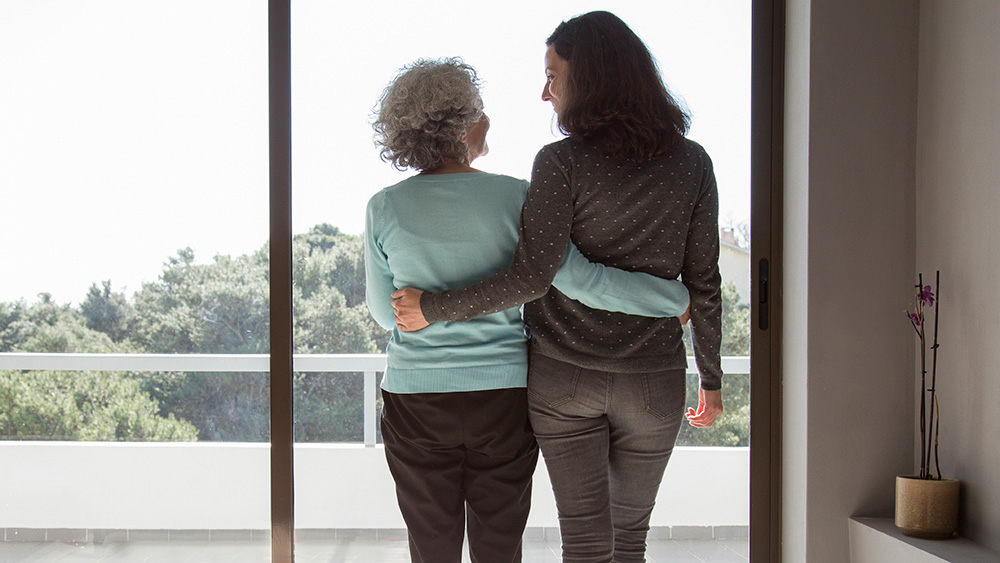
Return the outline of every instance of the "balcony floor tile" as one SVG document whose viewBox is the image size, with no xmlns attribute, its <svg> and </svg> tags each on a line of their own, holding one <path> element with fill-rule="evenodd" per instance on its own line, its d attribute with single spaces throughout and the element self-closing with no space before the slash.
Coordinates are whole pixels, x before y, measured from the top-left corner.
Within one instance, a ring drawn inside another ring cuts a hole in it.
<svg viewBox="0 0 1000 563">
<path fill-rule="evenodd" d="M 260 541 L 138 541 L 130 543 L 80 544 L 53 542 L 0 542 L 0 563 L 126 563 L 267 563 L 270 559 L 269 543 Z M 296 562 L 405 563 L 409 561 L 407 542 L 403 540 L 302 540 L 296 543 Z M 657 540 L 648 541 L 647 560 L 651 563 L 745 563 L 748 542 L 744 540 Z M 557 540 L 529 540 L 524 543 L 524 563 L 560 563 L 560 546 Z M 470 561 L 466 552 L 463 562 Z"/>
</svg>

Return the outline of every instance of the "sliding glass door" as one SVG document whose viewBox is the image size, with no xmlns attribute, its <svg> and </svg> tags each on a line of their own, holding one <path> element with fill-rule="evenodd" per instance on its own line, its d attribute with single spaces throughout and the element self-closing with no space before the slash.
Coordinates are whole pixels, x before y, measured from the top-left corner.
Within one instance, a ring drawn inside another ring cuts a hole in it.
<svg viewBox="0 0 1000 563">
<path fill-rule="evenodd" d="M 294 375 L 295 465 L 295 514 L 297 553 L 311 557 L 337 554 L 369 560 L 406 555 L 406 536 L 378 433 L 379 389 L 388 333 L 375 324 L 364 305 L 363 238 L 366 203 L 375 193 L 416 173 L 392 169 L 373 145 L 372 113 L 380 94 L 401 67 L 421 58 L 460 57 L 478 69 L 486 111 L 490 118 L 489 153 L 474 163 L 481 170 L 528 179 L 535 153 L 544 145 L 561 139 L 550 104 L 542 101 L 545 40 L 560 21 L 598 7 L 572 2 L 461 5 L 461 9 L 445 9 L 435 3 L 382 2 L 375 13 L 366 5 L 297 0 L 291 3 L 292 220 L 296 366 Z M 749 519 L 750 355 L 751 311 L 750 205 L 751 7 L 749 0 L 733 0 L 720 3 L 682 1 L 665 3 L 619 2 L 612 9 L 648 43 L 668 85 L 692 112 L 691 138 L 702 144 L 712 156 L 720 190 L 720 228 L 724 318 L 723 337 L 726 413 L 711 430 L 683 429 L 653 517 L 651 538 L 714 539 L 710 547 L 681 543 L 681 550 L 719 549 L 746 556 Z M 555 508 L 544 465 L 539 466 L 527 532 L 526 557 L 559 550 Z M 719 473 L 709 491 L 717 500 L 693 499 L 691 483 L 705 465 Z M 689 361 L 689 404 L 697 404 L 698 373 L 693 361 Z"/>
<path fill-rule="evenodd" d="M 166 561 L 179 549 L 195 546 L 206 560 L 266 560 L 268 556 L 269 335 L 267 153 L 267 24 L 265 0 L 132 1 L 126 0 L 59 1 L 7 0 L 0 7 L 0 167 L 3 280 L 0 284 L 0 499 L 0 560 L 89 561 L 112 553 L 124 560 Z"/>
</svg>

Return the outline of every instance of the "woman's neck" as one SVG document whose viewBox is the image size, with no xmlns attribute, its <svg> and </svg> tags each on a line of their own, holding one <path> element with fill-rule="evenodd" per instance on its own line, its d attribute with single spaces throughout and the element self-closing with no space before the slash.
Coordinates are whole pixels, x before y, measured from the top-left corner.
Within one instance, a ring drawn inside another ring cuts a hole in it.
<svg viewBox="0 0 1000 563">
<path fill-rule="evenodd" d="M 460 173 L 481 172 L 481 171 L 472 167 L 466 162 L 455 159 L 447 159 L 442 165 L 430 170 L 422 171 L 421 175 L 451 174 Z"/>
</svg>

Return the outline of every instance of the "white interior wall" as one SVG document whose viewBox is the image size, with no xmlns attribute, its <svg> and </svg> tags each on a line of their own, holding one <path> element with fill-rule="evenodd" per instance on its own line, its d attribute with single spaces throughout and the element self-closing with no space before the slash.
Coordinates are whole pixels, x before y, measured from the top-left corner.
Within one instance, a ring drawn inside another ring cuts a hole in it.
<svg viewBox="0 0 1000 563">
<path fill-rule="evenodd" d="M 943 472 L 964 480 L 960 533 L 995 550 L 1000 547 L 1000 456 L 995 430 L 1000 427 L 1000 348 L 994 344 L 1000 325 L 1000 310 L 993 280 L 1000 279 L 1000 265 L 990 232 L 1000 212 L 1000 4 L 986 0 L 884 0 L 876 1 L 790 0 L 787 5 L 785 194 L 784 443 L 784 555 L 786 561 L 846 561 L 848 515 L 892 515 L 892 475 L 912 470 L 917 462 L 915 341 L 900 313 L 909 305 L 909 288 L 917 271 L 943 270 L 940 373 Z"/>
<path fill-rule="evenodd" d="M 806 490 L 808 398 L 808 352 L 809 240 L 809 137 L 810 1 L 786 0 L 786 21 L 784 131 L 783 255 L 782 334 L 782 511 L 781 526 L 783 560 L 791 563 L 804 561 L 806 549 Z"/>
<path fill-rule="evenodd" d="M 914 0 L 789 0 L 787 7 L 786 79 L 783 371 L 784 382 L 783 553 L 786 562 L 840 562 L 848 560 L 848 516 L 859 514 L 892 514 L 893 476 L 911 470 L 913 421 L 912 334 L 901 311 L 908 305 L 915 252 L 914 206 L 918 3 Z"/>
<path fill-rule="evenodd" d="M 1000 218 L 1000 3 L 988 0 L 923 0 L 920 7 L 919 76 L 916 205 L 916 268 L 927 275 L 941 269 L 942 279 L 938 384 L 942 414 L 940 451 L 943 474 L 963 480 L 960 533 L 994 550 L 1000 550 L 1000 377 L 1000 291 L 1000 260 L 993 228 Z"/>
</svg>

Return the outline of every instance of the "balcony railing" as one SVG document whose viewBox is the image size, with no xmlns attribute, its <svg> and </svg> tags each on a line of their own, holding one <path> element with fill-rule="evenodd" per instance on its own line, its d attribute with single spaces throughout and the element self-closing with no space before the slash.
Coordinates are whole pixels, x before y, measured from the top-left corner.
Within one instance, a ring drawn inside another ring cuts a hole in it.
<svg viewBox="0 0 1000 563">
<path fill-rule="evenodd" d="M 159 372 L 269 372 L 269 355 L 229 354 L 61 354 L 39 353 L 0 353 L 0 370 L 104 371 Z M 364 385 L 364 446 L 373 447 L 376 443 L 377 407 L 376 396 L 377 374 L 385 370 L 386 358 L 385 354 L 298 354 L 293 356 L 293 371 L 303 373 L 363 373 Z M 749 357 L 728 356 L 722 358 L 723 372 L 727 374 L 749 374 Z M 697 373 L 693 356 L 688 358 L 688 374 Z"/>
<path fill-rule="evenodd" d="M 10 529 L 261 530 L 269 527 L 269 446 L 265 443 L 181 443 L 0 441 L 0 527 Z M 393 484 L 384 459 L 384 449 L 376 446 L 377 402 L 377 374 L 385 369 L 385 355 L 296 355 L 293 366 L 296 372 L 364 374 L 364 444 L 295 444 L 296 526 L 311 529 L 392 529 L 404 527 L 395 502 Z M 651 526 L 745 529 L 748 524 L 749 448 L 677 447 L 659 492 Z M 0 355 L 0 370 L 128 371 L 135 372 L 268 372 L 267 355 L 141 355 L 4 353 Z M 543 459 L 536 474 L 529 527 L 556 527 L 558 522 Z M 729 374 L 749 373 L 748 357 L 726 357 L 722 368 Z"/>
</svg>

